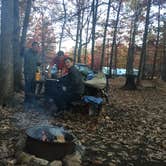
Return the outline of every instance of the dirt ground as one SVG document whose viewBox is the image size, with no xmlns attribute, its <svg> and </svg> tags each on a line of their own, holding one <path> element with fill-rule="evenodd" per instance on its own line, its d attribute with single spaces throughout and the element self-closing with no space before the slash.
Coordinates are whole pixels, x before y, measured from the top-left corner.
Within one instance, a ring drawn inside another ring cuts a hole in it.
<svg viewBox="0 0 166 166">
<path fill-rule="evenodd" d="M 124 83 L 124 79 L 122 78 L 112 79 L 110 83 L 109 96 L 109 104 L 105 104 L 99 116 L 90 116 L 82 112 L 69 113 L 65 113 L 64 116 L 57 118 L 45 114 L 47 110 L 43 112 L 33 112 L 35 111 L 27 112 L 23 111 L 22 102 L 22 95 L 19 95 L 18 103 L 12 108 L 0 108 L 0 133 L 1 131 L 0 140 L 0 165 L 8 161 L 13 161 L 17 162 L 15 158 L 15 152 L 16 150 L 14 144 L 19 138 L 20 134 L 23 134 L 26 128 L 36 124 L 43 124 L 62 125 L 67 129 L 71 130 L 86 148 L 82 163 L 83 166 L 151 166 L 162 166 L 166 165 L 166 92 L 164 86 L 166 83 L 162 84 L 162 87 L 154 83 L 150 85 L 145 81 L 144 86 L 135 91 L 122 90 L 121 88 Z"/>
</svg>

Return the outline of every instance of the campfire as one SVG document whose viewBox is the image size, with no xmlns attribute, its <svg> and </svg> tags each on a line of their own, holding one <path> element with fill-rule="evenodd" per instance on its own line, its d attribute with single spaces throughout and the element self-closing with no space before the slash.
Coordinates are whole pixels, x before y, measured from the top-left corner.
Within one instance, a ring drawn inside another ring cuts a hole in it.
<svg viewBox="0 0 166 166">
<path fill-rule="evenodd" d="M 54 135 L 48 132 L 50 131 L 46 130 L 43 130 L 41 133 L 42 137 L 41 135 L 41 141 L 46 142 L 54 142 L 65 143 L 66 141 L 63 133 L 62 133 L 59 135 Z"/>
<path fill-rule="evenodd" d="M 64 130 L 64 128 L 56 126 L 38 126 L 36 127 L 30 128 L 26 131 L 27 137 L 25 150 L 29 153 L 38 157 L 43 158 L 47 160 L 52 161 L 58 159 L 62 159 L 65 155 L 73 153 L 75 150 L 75 146 L 74 139 L 73 135 L 68 132 L 69 131 Z"/>
</svg>

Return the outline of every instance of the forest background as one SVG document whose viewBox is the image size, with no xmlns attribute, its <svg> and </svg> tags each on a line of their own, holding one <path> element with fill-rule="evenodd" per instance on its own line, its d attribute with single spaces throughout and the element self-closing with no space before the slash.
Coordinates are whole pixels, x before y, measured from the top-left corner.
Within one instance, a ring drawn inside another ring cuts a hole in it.
<svg viewBox="0 0 166 166">
<path fill-rule="evenodd" d="M 129 78 L 133 75 L 133 70 L 134 68 L 138 69 L 137 82 L 139 85 L 140 80 L 149 78 L 152 79 L 157 77 L 165 81 L 166 79 L 166 27 L 166 12 L 165 14 L 166 2 L 163 0 L 105 0 L 64 0 L 60 1 L 56 0 L 1 0 L 1 27 L 0 76 L 0 84 L 1 88 L 0 97 L 0 103 L 3 104 L 11 98 L 15 91 L 19 91 L 22 86 L 22 74 L 23 54 L 26 47 L 30 47 L 30 44 L 34 41 L 38 41 L 41 46 L 41 50 L 40 50 L 44 63 L 48 63 L 55 55 L 58 50 L 65 50 L 65 53 L 74 58 L 75 63 L 76 62 L 88 64 L 93 70 L 102 70 L 102 66 L 107 66 L 110 70 L 118 68 L 126 68 L 126 82 L 128 83 Z M 110 71 L 109 78 L 112 77 Z"/>
</svg>

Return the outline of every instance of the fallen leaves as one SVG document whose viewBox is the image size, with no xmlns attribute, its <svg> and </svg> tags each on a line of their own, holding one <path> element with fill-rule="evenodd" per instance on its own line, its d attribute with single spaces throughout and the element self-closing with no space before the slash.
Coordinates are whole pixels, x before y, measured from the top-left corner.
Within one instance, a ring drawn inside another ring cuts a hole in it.
<svg viewBox="0 0 166 166">
<path fill-rule="evenodd" d="M 29 119 L 32 125 L 46 122 L 50 124 L 63 126 L 67 129 L 74 133 L 74 134 L 83 145 L 86 146 L 86 151 L 83 162 L 83 165 L 111 165 L 109 166 L 119 165 L 125 163 L 133 165 L 137 162 L 140 163 L 145 162 L 152 164 L 156 162 L 162 163 L 166 162 L 166 133 L 165 135 L 166 127 L 166 94 L 157 89 L 143 89 L 136 91 L 124 91 L 118 88 L 123 85 L 117 80 L 111 80 L 110 97 L 110 105 L 106 105 L 98 117 L 91 117 L 87 114 L 82 114 L 77 112 L 73 113 L 69 112 L 64 114 L 64 117 L 56 118 L 52 118 L 48 116 L 44 116 L 39 113 L 30 112 L 25 114 L 24 112 L 17 114 L 17 123 L 21 123 L 22 119 L 24 119 L 24 127 L 31 124 L 26 120 Z M 9 111 L 1 108 L 0 115 L 1 119 L 0 124 L 0 129 L 4 134 L 3 138 L 15 137 L 11 129 L 14 125 L 10 123 L 16 123 L 12 115 L 14 111 L 12 110 Z M 10 143 L 2 147 L 12 147 Z M 2 140 L 2 136 L 0 136 L 0 140 Z"/>
</svg>

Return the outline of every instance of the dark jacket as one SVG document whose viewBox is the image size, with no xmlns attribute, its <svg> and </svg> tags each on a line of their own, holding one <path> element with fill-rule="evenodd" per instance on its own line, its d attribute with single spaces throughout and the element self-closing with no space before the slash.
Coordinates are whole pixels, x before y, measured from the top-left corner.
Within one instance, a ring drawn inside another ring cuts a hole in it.
<svg viewBox="0 0 166 166">
<path fill-rule="evenodd" d="M 73 66 L 69 69 L 68 73 L 67 78 L 66 76 L 68 84 L 67 87 L 68 90 L 66 90 L 70 92 L 68 93 L 72 93 L 78 95 L 82 95 L 84 92 L 84 85 L 81 73 Z"/>
</svg>

